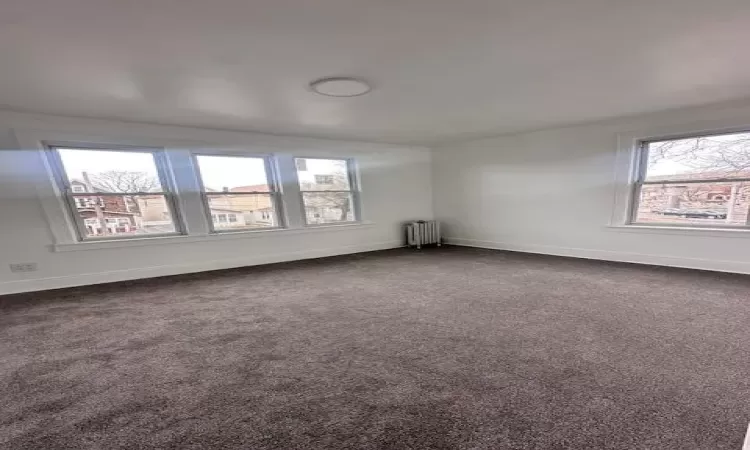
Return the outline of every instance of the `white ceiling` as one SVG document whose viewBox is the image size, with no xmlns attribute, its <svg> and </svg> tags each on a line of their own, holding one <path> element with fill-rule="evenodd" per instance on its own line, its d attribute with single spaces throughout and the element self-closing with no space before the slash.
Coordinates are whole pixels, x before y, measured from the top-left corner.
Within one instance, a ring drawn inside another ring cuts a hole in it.
<svg viewBox="0 0 750 450">
<path fill-rule="evenodd" d="M 546 127 L 715 102 L 750 96 L 750 0 L 53 0 L 4 0 L 0 6 L 0 106 L 7 109 L 146 122 L 378 141 L 427 143 L 451 138 L 475 136 Z M 368 79 L 376 86 L 372 94 L 354 98 L 325 98 L 311 93 L 306 85 L 315 78 L 350 74 Z"/>
</svg>

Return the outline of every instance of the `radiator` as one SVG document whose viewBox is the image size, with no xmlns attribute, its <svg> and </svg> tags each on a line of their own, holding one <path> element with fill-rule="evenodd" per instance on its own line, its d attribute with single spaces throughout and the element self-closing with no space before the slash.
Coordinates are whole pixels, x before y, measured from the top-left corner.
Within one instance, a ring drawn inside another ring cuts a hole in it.
<svg viewBox="0 0 750 450">
<path fill-rule="evenodd" d="M 407 246 L 415 246 L 419 250 L 423 245 L 434 244 L 440 246 L 442 242 L 440 231 L 440 222 L 433 220 L 429 221 L 416 221 L 406 224 Z"/>
</svg>

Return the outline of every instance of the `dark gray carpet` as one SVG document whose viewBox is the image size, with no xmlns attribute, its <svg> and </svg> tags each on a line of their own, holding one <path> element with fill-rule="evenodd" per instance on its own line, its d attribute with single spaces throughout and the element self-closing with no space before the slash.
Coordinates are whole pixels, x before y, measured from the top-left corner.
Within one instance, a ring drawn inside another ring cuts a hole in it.
<svg viewBox="0 0 750 450">
<path fill-rule="evenodd" d="M 402 249 L 354 256 L 0 298 L 0 402 L 0 447 L 14 449 L 408 449 L 740 449 L 750 416 L 750 277 L 449 247 L 419 252 Z"/>
</svg>

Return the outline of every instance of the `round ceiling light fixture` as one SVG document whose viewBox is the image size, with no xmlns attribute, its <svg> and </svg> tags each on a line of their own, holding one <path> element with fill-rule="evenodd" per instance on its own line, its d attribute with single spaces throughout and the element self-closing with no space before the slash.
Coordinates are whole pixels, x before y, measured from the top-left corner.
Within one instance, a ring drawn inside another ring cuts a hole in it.
<svg viewBox="0 0 750 450">
<path fill-rule="evenodd" d="M 363 95 L 368 93 L 372 90 L 372 86 L 362 79 L 351 77 L 328 77 L 316 80 L 310 83 L 310 88 L 315 92 L 321 95 L 336 97 L 354 97 Z"/>
</svg>

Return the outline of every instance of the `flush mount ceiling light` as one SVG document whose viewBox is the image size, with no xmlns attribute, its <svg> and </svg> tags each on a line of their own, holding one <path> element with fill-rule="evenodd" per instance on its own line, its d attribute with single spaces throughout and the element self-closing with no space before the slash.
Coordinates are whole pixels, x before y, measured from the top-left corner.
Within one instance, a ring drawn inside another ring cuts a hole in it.
<svg viewBox="0 0 750 450">
<path fill-rule="evenodd" d="M 364 95 L 371 91 L 372 87 L 365 81 L 361 79 L 350 77 L 327 77 L 311 82 L 310 87 L 313 91 L 321 95 L 336 97 L 354 97 Z"/>
</svg>

